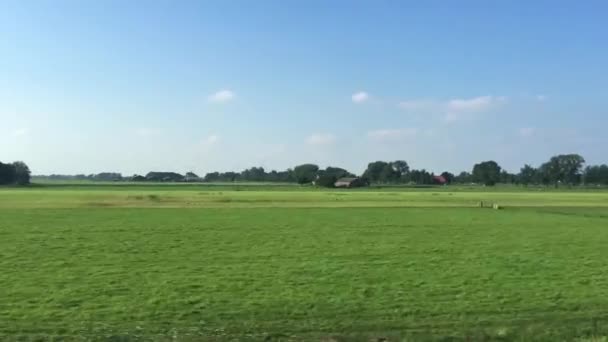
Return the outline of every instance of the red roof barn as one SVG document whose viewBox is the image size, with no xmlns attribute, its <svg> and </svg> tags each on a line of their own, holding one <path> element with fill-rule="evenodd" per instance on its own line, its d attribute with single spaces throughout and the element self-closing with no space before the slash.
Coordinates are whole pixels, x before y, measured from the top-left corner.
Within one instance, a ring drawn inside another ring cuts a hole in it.
<svg viewBox="0 0 608 342">
<path fill-rule="evenodd" d="M 446 185 L 447 183 L 447 179 L 444 177 L 440 175 L 441 176 L 434 176 L 433 179 L 434 183 L 440 185 Z"/>
</svg>

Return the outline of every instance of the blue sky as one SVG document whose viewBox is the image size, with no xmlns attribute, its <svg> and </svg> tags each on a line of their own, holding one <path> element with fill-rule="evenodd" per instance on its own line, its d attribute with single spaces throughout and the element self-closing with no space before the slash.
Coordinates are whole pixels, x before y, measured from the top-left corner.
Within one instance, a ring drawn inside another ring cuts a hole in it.
<svg viewBox="0 0 608 342">
<path fill-rule="evenodd" d="M 305 162 L 341 166 L 360 173 L 369 161 L 404 159 L 414 168 L 425 168 L 436 172 L 470 170 L 475 162 L 492 159 L 514 172 L 526 163 L 537 165 L 556 153 L 581 153 L 589 163 L 607 162 L 608 43 L 607 3 L 603 1 L 124 1 L 6 1 L 0 2 L 0 161 L 25 160 L 36 174 L 117 171 L 130 174 L 154 170 L 206 172 L 243 169 L 252 165 L 281 170 Z"/>
</svg>

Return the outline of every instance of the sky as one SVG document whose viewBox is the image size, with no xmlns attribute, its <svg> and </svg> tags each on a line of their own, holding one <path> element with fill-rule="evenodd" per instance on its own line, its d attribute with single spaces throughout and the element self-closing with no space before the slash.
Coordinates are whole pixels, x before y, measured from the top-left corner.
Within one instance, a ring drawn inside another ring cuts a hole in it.
<svg viewBox="0 0 608 342">
<path fill-rule="evenodd" d="M 560 153 L 580 153 L 591 164 L 607 162 L 608 133 L 608 29 L 606 1 L 394 1 L 322 0 L 254 1 L 130 1 L 0 0 L 0 161 L 24 160 L 35 174 L 69 174 L 114 171 L 128 175 L 153 171 L 198 172 L 241 170 L 255 165 L 278 170 L 309 162 L 362 172 L 371 160 L 406 160 L 410 167 L 438 172 L 471 170 L 474 163 L 493 159 L 509 171 L 518 171 L 525 163 L 537 165 Z"/>
</svg>

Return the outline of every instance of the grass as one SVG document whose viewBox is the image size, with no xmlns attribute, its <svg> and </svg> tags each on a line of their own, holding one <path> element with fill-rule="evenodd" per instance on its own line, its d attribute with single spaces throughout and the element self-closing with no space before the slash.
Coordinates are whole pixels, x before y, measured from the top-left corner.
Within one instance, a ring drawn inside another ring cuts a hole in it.
<svg viewBox="0 0 608 342">
<path fill-rule="evenodd" d="M 11 188 L 0 189 L 0 208 L 64 208 L 111 207 L 221 208 L 298 207 L 434 207 L 476 207 L 480 201 L 514 207 L 608 207 L 608 192 L 596 190 L 572 190 L 556 191 L 552 189 L 528 190 L 510 187 L 503 191 L 499 188 L 437 187 L 425 189 L 407 188 L 403 189 L 393 188 L 346 190 L 322 190 L 310 187 L 282 186 L 261 186 L 189 185 L 185 184 L 181 185 L 112 185 L 94 184 L 85 186 L 66 186 L 34 187 L 25 189 Z"/>
<path fill-rule="evenodd" d="M 608 333 L 608 264 L 605 253 L 608 242 L 608 192 L 451 191 L 443 189 L 408 191 L 223 190 L 218 191 L 192 186 L 180 190 L 152 187 L 144 189 L 127 187 L 122 189 L 57 188 L 0 189 L 0 340 L 42 338 L 121 340 L 362 340 L 385 338 L 392 340 L 602 340 Z M 475 208 L 480 199 L 499 203 L 505 210 Z"/>
</svg>

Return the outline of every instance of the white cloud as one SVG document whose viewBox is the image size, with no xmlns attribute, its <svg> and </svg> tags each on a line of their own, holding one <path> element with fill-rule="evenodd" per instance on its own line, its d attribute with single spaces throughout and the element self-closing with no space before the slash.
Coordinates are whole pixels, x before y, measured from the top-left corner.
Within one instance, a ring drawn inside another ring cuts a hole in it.
<svg viewBox="0 0 608 342">
<path fill-rule="evenodd" d="M 310 136 L 306 138 L 306 143 L 310 145 L 327 145 L 332 144 L 334 143 L 336 139 L 334 135 L 325 133 L 319 133 L 317 134 L 313 134 Z"/>
<path fill-rule="evenodd" d="M 398 107 L 404 111 L 431 114 L 442 114 L 445 122 L 449 123 L 465 119 L 473 118 L 474 114 L 488 111 L 508 101 L 507 97 L 501 96 L 481 96 L 472 98 L 464 99 L 459 98 L 443 101 L 423 99 L 415 100 L 408 100 L 399 102 Z"/>
<path fill-rule="evenodd" d="M 547 100 L 547 96 L 546 95 L 538 94 L 540 95 L 536 95 L 536 97 L 535 97 L 537 101 L 542 102 L 546 101 Z"/>
<path fill-rule="evenodd" d="M 447 110 L 455 112 L 477 112 L 482 111 L 487 109 L 494 104 L 497 99 L 491 96 L 482 96 L 478 97 L 469 99 L 455 99 L 448 101 L 447 106 Z"/>
<path fill-rule="evenodd" d="M 359 91 L 361 92 L 354 93 L 351 98 L 354 103 L 362 103 L 366 101 L 370 98 L 369 94 L 363 91 Z"/>
<path fill-rule="evenodd" d="M 29 131 L 27 128 L 20 128 L 13 131 L 12 134 L 14 137 L 18 137 L 27 135 Z"/>
<path fill-rule="evenodd" d="M 531 137 L 536 132 L 535 128 L 529 127 L 524 127 L 519 129 L 519 135 L 523 137 Z"/>
<path fill-rule="evenodd" d="M 384 129 L 369 131 L 367 135 L 370 139 L 378 141 L 394 141 L 416 137 L 418 133 L 418 129 L 414 128 L 403 128 L 401 129 Z"/>
<path fill-rule="evenodd" d="M 449 123 L 466 119 L 471 119 L 474 114 L 488 111 L 503 103 L 507 102 L 507 98 L 503 96 L 482 96 L 469 99 L 455 99 L 449 100 L 446 104 L 446 112 L 444 118 L 445 122 Z"/>
<path fill-rule="evenodd" d="M 208 101 L 214 103 L 224 103 L 228 102 L 232 100 L 236 97 L 235 93 L 229 90 L 221 90 L 213 94 L 208 97 Z"/>
</svg>

